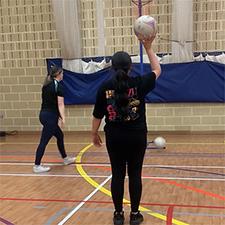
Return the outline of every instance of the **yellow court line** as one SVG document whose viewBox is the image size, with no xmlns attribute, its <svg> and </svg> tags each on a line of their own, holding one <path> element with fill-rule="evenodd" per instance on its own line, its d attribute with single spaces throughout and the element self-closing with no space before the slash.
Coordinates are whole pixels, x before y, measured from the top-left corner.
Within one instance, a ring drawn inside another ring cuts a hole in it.
<svg viewBox="0 0 225 225">
<path fill-rule="evenodd" d="M 99 186 L 99 184 L 89 177 L 85 171 L 83 169 L 82 165 L 80 165 L 76 164 L 76 167 L 81 176 L 82 175 L 84 179 L 90 183 L 90 184 L 96 188 L 98 188 Z M 147 209 L 141 206 L 140 205 L 139 210 L 144 211 L 151 211 L 146 214 L 148 214 L 160 219 L 164 220 L 165 222 L 167 219 L 167 217 L 158 213 L 151 213 L 152 210 Z M 83 154 L 91 147 L 93 146 L 93 144 L 89 144 L 89 145 L 85 147 L 85 148 L 80 151 L 76 159 L 76 163 L 81 163 L 81 159 Z M 111 197 L 111 192 L 105 188 L 103 187 L 102 186 L 99 190 L 106 194 L 107 195 Z M 189 225 L 189 224 L 173 219 L 172 218 L 172 222 L 173 224 L 182 225 Z M 129 203 L 131 202 L 123 198 L 123 202 L 125 203 Z"/>
</svg>

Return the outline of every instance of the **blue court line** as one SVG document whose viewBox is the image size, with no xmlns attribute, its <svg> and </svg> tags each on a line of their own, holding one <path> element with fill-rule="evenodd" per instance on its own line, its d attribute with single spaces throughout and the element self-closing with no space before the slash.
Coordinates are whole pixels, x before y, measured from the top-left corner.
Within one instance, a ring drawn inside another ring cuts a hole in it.
<svg viewBox="0 0 225 225">
<path fill-rule="evenodd" d="M 215 214 L 211 214 L 193 213 L 173 212 L 173 215 L 185 215 L 198 216 L 215 217 L 225 217 L 225 215 Z M 67 210 L 72 210 L 75 208 L 67 207 L 63 207 L 61 211 L 54 216 L 46 223 L 43 225 L 49 225 Z M 110 209 L 94 208 L 80 208 L 80 210 L 91 211 L 107 211 L 114 212 L 114 209 Z M 154 213 L 166 215 L 167 213 L 168 212 L 152 211 L 142 211 L 140 212 L 147 213 Z M 130 210 L 124 210 L 124 212 L 130 212 Z"/>
<path fill-rule="evenodd" d="M 41 209 L 45 209 L 47 207 L 45 206 L 34 206 L 34 208 Z"/>
<path fill-rule="evenodd" d="M 43 225 L 49 225 L 61 215 L 65 212 L 63 211 L 69 210 L 67 209 L 72 210 L 75 208 L 64 208 L 66 207 L 62 208 L 62 210 L 61 210 L 54 216 L 46 223 Z"/>
<path fill-rule="evenodd" d="M 225 174 L 216 173 L 212 172 L 208 172 L 196 170 L 187 169 L 177 168 L 169 167 L 165 167 L 155 166 L 155 168 L 165 169 L 178 170 L 192 172 L 203 173 L 207 174 L 211 174 L 221 176 L 225 176 Z"/>
</svg>

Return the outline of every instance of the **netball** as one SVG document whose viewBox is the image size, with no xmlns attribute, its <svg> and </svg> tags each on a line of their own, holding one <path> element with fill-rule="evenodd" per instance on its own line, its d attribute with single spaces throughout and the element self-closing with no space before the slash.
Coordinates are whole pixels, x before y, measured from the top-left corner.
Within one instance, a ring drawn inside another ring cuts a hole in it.
<svg viewBox="0 0 225 225">
<path fill-rule="evenodd" d="M 166 142 L 164 138 L 162 137 L 157 137 L 156 139 L 155 137 L 154 143 L 157 148 L 164 148 L 164 146 Z"/>
<path fill-rule="evenodd" d="M 145 15 L 141 16 L 135 21 L 134 26 L 134 32 L 137 37 L 142 40 L 145 34 L 146 35 L 154 35 L 157 31 L 157 24 L 155 19 L 149 15 Z"/>
</svg>

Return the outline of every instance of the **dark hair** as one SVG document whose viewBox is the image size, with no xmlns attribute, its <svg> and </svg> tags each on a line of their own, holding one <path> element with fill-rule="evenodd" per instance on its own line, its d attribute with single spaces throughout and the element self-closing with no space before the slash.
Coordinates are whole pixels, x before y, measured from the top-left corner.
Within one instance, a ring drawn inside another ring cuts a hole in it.
<svg viewBox="0 0 225 225">
<path fill-rule="evenodd" d="M 43 82 L 43 86 L 45 86 L 49 84 L 53 78 L 55 78 L 62 72 L 62 68 L 58 66 L 53 66 L 51 69 L 50 74 L 46 76 L 48 77 L 45 78 L 44 84 Z"/>
<path fill-rule="evenodd" d="M 128 72 L 131 68 L 132 62 L 130 57 L 128 53 L 121 51 L 119 51 L 114 54 L 112 58 L 112 67 L 115 71 L 115 76 L 113 77 L 114 87 L 114 95 L 116 108 L 117 112 L 123 116 L 123 117 L 127 116 L 128 112 L 127 105 L 128 107 L 129 100 L 127 94 L 127 90 L 129 89 L 128 80 Z"/>
</svg>

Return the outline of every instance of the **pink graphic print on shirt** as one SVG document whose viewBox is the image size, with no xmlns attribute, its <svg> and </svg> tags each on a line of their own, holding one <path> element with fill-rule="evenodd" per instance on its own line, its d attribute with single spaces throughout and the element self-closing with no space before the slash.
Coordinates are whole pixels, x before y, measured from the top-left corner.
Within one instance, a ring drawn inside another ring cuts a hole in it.
<svg viewBox="0 0 225 225">
<path fill-rule="evenodd" d="M 137 91 L 137 87 L 133 88 L 128 89 L 128 93 L 129 103 L 127 107 L 128 109 L 128 114 L 127 118 L 123 118 L 119 115 L 117 115 L 115 108 L 114 90 L 106 90 L 107 106 L 108 104 L 107 109 L 109 117 L 109 121 L 117 121 L 117 122 L 126 120 L 124 121 L 134 120 L 138 118 L 139 116 L 138 110 L 138 106 L 140 103 L 140 101 L 136 98 L 138 98 Z"/>
</svg>

